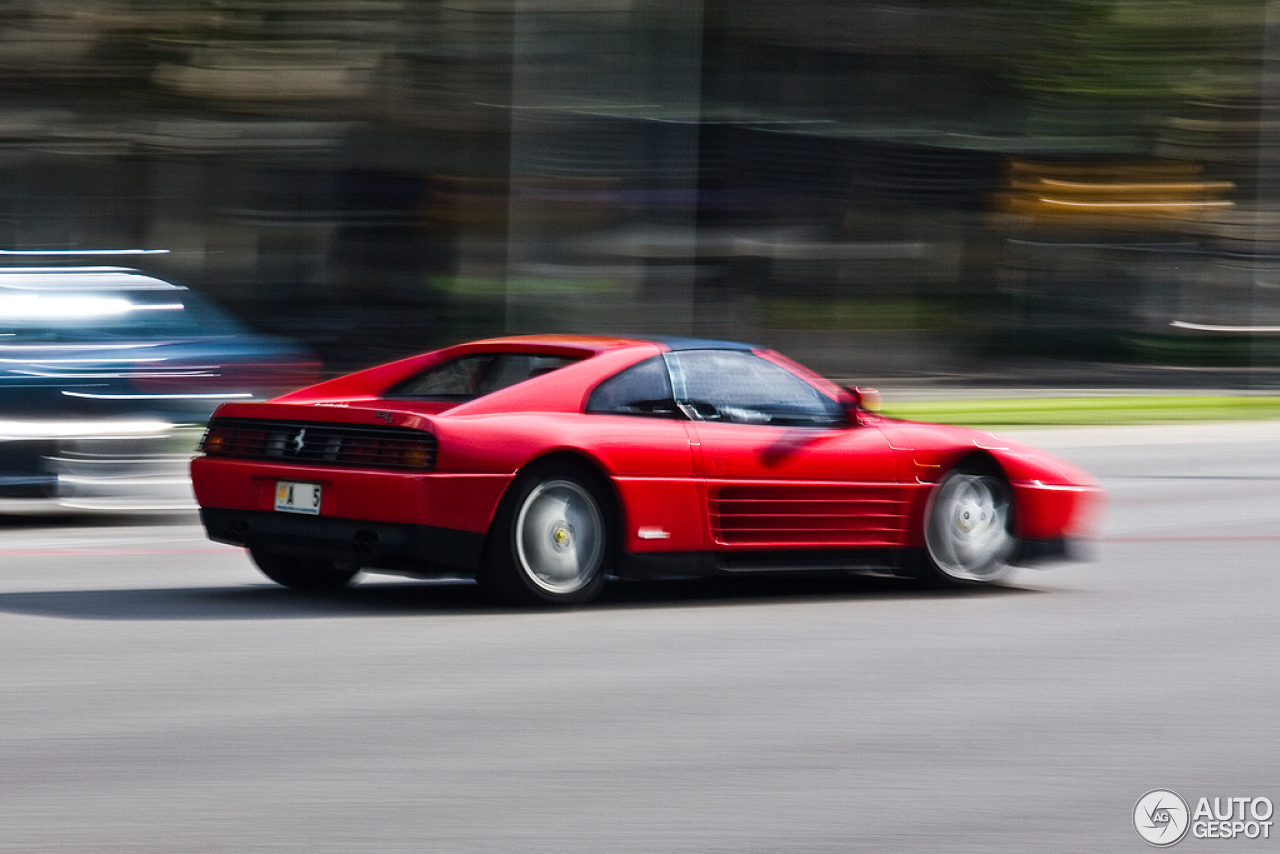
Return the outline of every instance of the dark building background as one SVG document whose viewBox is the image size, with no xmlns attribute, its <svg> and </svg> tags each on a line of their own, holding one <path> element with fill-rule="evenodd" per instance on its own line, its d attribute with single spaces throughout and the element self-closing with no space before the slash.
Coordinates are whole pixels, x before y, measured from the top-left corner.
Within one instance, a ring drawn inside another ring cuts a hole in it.
<svg viewBox="0 0 1280 854">
<path fill-rule="evenodd" d="M 11 0 L 0 6 L 0 249 L 169 248 L 145 266 L 208 293 L 260 328 L 307 340 L 336 372 L 477 335 L 531 331 L 640 332 L 746 338 L 778 347 L 837 377 L 895 381 L 1184 383 L 1266 387 L 1280 358 L 1275 17 L 1267 0 L 906 0 L 892 4 L 818 0 L 256 0 Z"/>
</svg>

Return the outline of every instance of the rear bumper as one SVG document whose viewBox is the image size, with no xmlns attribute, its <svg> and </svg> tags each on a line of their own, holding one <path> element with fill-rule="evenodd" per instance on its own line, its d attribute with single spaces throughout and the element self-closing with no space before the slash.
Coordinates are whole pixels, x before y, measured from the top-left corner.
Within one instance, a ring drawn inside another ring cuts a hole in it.
<svg viewBox="0 0 1280 854">
<path fill-rule="evenodd" d="M 273 512 L 200 508 L 200 518 L 211 540 L 279 555 L 315 556 L 355 563 L 364 568 L 389 570 L 424 575 L 434 575 L 453 572 L 474 573 L 482 556 L 485 540 L 484 534 L 430 526 L 399 523 L 383 523 L 349 519 Z"/>
</svg>

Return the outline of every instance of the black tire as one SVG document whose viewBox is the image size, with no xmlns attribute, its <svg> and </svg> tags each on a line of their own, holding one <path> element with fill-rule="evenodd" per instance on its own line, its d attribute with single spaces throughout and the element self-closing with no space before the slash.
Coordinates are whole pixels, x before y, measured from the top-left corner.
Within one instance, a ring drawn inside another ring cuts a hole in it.
<svg viewBox="0 0 1280 854">
<path fill-rule="evenodd" d="M 503 500 L 491 530 L 479 582 L 489 591 L 505 601 L 521 605 L 570 605 L 587 603 L 596 597 L 603 586 L 612 548 L 611 506 L 606 489 L 593 474 L 581 466 L 562 464 L 539 466 L 519 476 Z"/>
<path fill-rule="evenodd" d="M 264 575 L 276 583 L 295 590 L 311 592 L 333 591 L 347 586 L 359 571 L 360 567 L 352 563 L 313 557 L 299 557 L 278 555 L 251 548 L 250 554 L 253 561 Z"/>
<path fill-rule="evenodd" d="M 931 492 L 925 514 L 925 568 L 927 579 L 952 585 L 993 583 L 1002 580 L 1012 570 L 1009 562 L 1018 547 L 1013 532 L 1013 512 L 1012 494 L 1006 479 L 994 469 L 972 465 L 963 465 L 947 473 Z"/>
</svg>

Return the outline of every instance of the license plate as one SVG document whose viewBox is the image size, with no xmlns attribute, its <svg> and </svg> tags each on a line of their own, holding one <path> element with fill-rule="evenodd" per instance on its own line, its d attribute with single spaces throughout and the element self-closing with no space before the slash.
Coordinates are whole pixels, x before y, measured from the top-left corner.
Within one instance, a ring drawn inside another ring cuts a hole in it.
<svg viewBox="0 0 1280 854">
<path fill-rule="evenodd" d="M 274 508 L 276 511 L 319 515 L 322 489 L 320 484 L 279 481 L 276 488 Z"/>
</svg>

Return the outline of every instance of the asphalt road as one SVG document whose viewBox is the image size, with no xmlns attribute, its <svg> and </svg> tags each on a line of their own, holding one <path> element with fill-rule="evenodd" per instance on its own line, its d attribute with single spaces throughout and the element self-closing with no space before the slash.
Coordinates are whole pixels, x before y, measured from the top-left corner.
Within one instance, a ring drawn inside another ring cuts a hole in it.
<svg viewBox="0 0 1280 854">
<path fill-rule="evenodd" d="M 1280 620 L 1280 424 L 1223 427 L 1117 428 L 1028 434 L 1100 475 L 1112 494 L 1109 521 L 1093 563 L 1021 571 L 1004 589 L 936 593 L 867 578 L 619 587 L 588 609 L 549 613 L 490 609 L 470 587 L 372 579 L 337 598 L 303 598 L 261 580 L 238 550 L 206 543 L 189 515 L 87 526 L 82 520 L 8 519 L 0 525 L 0 845 L 5 852 L 762 852 L 908 852 L 1145 851 L 1131 819 L 1136 801 L 1150 789 L 1169 788 L 1186 798 L 1280 797 Z M 1275 851 L 1280 841 L 1184 839 L 1178 851 Z"/>
</svg>

